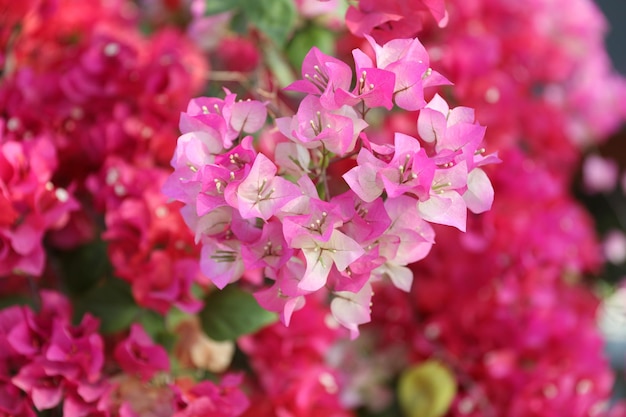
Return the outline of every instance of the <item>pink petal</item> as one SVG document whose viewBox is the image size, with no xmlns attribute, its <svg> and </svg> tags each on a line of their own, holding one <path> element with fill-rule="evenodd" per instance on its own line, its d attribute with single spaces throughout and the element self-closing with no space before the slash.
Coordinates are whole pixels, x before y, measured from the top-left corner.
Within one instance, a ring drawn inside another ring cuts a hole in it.
<svg viewBox="0 0 626 417">
<path fill-rule="evenodd" d="M 455 227 L 464 232 L 466 231 L 467 209 L 466 205 L 462 197 L 457 193 L 453 191 L 448 191 L 438 195 L 432 195 L 428 200 L 418 203 L 418 208 L 420 213 L 424 219 L 430 222 L 447 225 Z"/>
<path fill-rule="evenodd" d="M 467 175 L 467 191 L 463 194 L 463 198 L 466 204 L 468 209 L 477 214 L 490 210 L 494 197 L 494 189 L 486 173 L 482 169 L 476 168 Z"/>
<path fill-rule="evenodd" d="M 267 110 L 264 104 L 255 100 L 249 101 L 240 101 L 232 105 L 232 112 L 230 122 L 232 128 L 238 132 L 255 133 L 263 127 L 267 118 Z"/>
</svg>

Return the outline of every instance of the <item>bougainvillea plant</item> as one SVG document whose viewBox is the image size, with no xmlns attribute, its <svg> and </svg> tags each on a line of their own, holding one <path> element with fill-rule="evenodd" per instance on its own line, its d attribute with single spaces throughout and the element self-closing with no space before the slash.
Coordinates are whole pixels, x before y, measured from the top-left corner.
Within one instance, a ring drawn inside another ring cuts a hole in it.
<svg viewBox="0 0 626 417">
<path fill-rule="evenodd" d="M 607 24 L 590 1 L 512 3 L 499 0 L 324 0 L 132 0 L 0 0 L 0 416 L 336 417 L 551 416 L 624 416 L 626 405 L 611 397 L 616 375 L 603 352 L 603 339 L 595 320 L 600 299 L 593 282 L 605 260 L 620 263 L 620 235 L 601 246 L 590 214 L 570 192 L 584 155 L 623 123 L 626 117 L 626 81 L 612 70 L 602 43 Z M 582 189 L 605 193 L 615 187 L 619 169 L 593 154 L 584 161 Z"/>
</svg>

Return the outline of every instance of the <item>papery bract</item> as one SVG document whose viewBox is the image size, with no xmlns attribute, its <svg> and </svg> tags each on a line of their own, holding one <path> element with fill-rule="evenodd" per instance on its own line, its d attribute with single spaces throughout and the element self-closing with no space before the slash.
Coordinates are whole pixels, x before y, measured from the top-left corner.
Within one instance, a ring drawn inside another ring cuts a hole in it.
<svg viewBox="0 0 626 417">
<path fill-rule="evenodd" d="M 114 355 L 117 361 L 120 365 L 127 373 L 139 375 L 144 380 L 148 380 L 154 376 L 158 371 L 169 371 L 170 367 L 168 354 L 163 347 L 154 343 L 139 324 L 132 324 L 128 338 L 119 343 L 115 349 Z"/>
</svg>

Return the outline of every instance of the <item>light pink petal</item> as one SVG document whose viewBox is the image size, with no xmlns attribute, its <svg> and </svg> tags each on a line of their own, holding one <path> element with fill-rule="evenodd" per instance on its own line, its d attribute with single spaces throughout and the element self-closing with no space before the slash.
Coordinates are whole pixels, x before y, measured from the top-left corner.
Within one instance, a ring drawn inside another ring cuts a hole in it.
<svg viewBox="0 0 626 417">
<path fill-rule="evenodd" d="M 447 118 L 447 124 L 451 126 L 460 123 L 474 123 L 475 119 L 475 112 L 473 108 L 458 106 L 450 111 Z"/>
<path fill-rule="evenodd" d="M 438 195 L 432 195 L 428 200 L 418 203 L 418 209 L 423 218 L 429 222 L 447 225 L 455 227 L 464 232 L 466 231 L 467 209 L 466 205 L 462 197 L 457 193 L 453 191 L 449 191 Z"/>
<path fill-rule="evenodd" d="M 445 116 L 436 110 L 432 110 L 427 107 L 419 111 L 420 113 L 417 119 L 417 132 L 423 140 L 430 143 L 435 142 L 445 136 L 447 127 L 446 118 Z"/>
<path fill-rule="evenodd" d="M 476 168 L 467 175 L 467 190 L 464 194 L 463 197 L 468 209 L 477 214 L 490 210 L 494 197 L 494 189 L 486 173 L 482 169 Z"/>
<path fill-rule="evenodd" d="M 352 52 L 356 68 L 369 68 L 374 66 L 374 64 L 371 58 L 365 53 L 360 49 L 354 49 Z M 357 76 L 359 75 L 358 73 Z"/>
<path fill-rule="evenodd" d="M 396 288 L 406 292 L 409 292 L 411 288 L 413 280 L 413 272 L 408 268 L 404 266 L 398 265 L 391 263 L 386 263 L 381 266 L 375 270 L 375 273 L 388 276 Z"/>
<path fill-rule="evenodd" d="M 370 321 L 370 306 L 372 295 L 372 290 L 370 284 L 366 283 L 358 293 L 354 293 L 345 291 L 335 293 L 330 306 L 333 317 L 341 324 L 350 330 L 352 340 L 358 336 L 358 325 L 366 323 Z"/>
<path fill-rule="evenodd" d="M 378 174 L 379 170 L 370 164 L 365 166 L 358 166 L 353 168 L 342 176 L 354 193 L 358 195 L 362 200 L 369 203 L 375 200 L 383 192 L 383 184 L 378 179 Z"/>
<path fill-rule="evenodd" d="M 450 110 L 449 106 L 447 103 L 439 94 L 435 94 L 433 98 L 431 100 L 426 106 L 427 108 L 432 109 L 441 113 L 447 118 L 448 114 Z"/>
<path fill-rule="evenodd" d="M 240 101 L 234 104 L 233 103 L 230 123 L 232 128 L 238 132 L 255 133 L 263 127 L 267 118 L 267 110 L 264 104 L 255 100 L 251 100 L 249 101 Z"/>
<path fill-rule="evenodd" d="M 394 101 L 400 108 L 411 111 L 415 111 L 423 108 L 426 104 L 424 98 L 424 94 L 422 80 L 422 75 L 425 71 L 424 65 L 416 62 L 400 62 L 392 64 L 386 69 L 393 72 L 396 76 L 394 90 Z"/>
<path fill-rule="evenodd" d="M 361 245 L 344 234 L 338 231 L 334 231 L 329 241 L 324 243 L 325 247 L 330 248 L 331 255 L 338 270 L 341 271 L 345 270 L 350 264 L 362 256 L 365 252 Z"/>
<path fill-rule="evenodd" d="M 332 266 L 333 262 L 330 252 L 326 250 L 321 250 L 317 245 L 316 247 L 301 249 L 304 255 L 307 263 L 306 270 L 298 286 L 301 289 L 307 291 L 317 291 L 325 285 Z"/>
<path fill-rule="evenodd" d="M 207 239 L 204 243 L 201 252 L 200 266 L 202 273 L 212 281 L 218 288 L 223 289 L 226 285 L 239 279 L 244 273 L 244 265 L 240 255 L 240 250 L 237 244 L 230 243 L 234 246 L 232 248 L 224 243 L 217 242 L 212 239 Z"/>
</svg>

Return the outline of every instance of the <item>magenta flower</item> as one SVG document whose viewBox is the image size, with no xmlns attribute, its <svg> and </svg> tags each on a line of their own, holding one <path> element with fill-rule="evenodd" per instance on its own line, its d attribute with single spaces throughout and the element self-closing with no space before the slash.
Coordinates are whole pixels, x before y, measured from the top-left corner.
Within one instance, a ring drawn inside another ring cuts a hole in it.
<svg viewBox="0 0 626 417">
<path fill-rule="evenodd" d="M 362 102 L 363 108 L 373 108 L 381 106 L 390 111 L 393 106 L 393 96 L 396 76 L 393 72 L 372 67 L 372 61 L 361 50 L 355 49 L 353 53 L 358 79 L 355 88 L 350 92 L 340 89 L 335 90 L 335 98 L 336 102 L 342 105 L 347 105 L 354 106 Z"/>
<path fill-rule="evenodd" d="M 240 388 L 242 381 L 242 375 L 229 374 L 223 377 L 221 383 L 217 385 L 210 381 L 204 381 L 200 382 L 185 391 L 176 386 L 178 411 L 172 417 L 199 417 L 208 415 L 218 417 L 238 417 L 248 408 L 249 404 L 248 398 Z"/>
<path fill-rule="evenodd" d="M 268 310 L 279 313 L 281 322 L 289 326 L 291 319 L 293 313 L 303 307 L 305 303 L 305 296 L 309 292 L 299 288 L 299 277 L 303 276 L 305 271 L 305 264 L 298 258 L 292 257 L 284 266 L 278 269 L 269 269 L 267 273 L 269 277 L 275 279 L 275 283 L 269 287 L 253 294 L 260 306 Z"/>
<path fill-rule="evenodd" d="M 238 185 L 236 189 L 232 187 L 227 187 L 227 192 L 236 194 L 237 203 L 237 207 L 243 219 L 252 218 L 260 218 L 266 221 L 281 207 L 300 194 L 298 187 L 281 177 L 276 176 L 277 168 L 264 154 L 258 154 L 247 176 Z M 234 200 L 235 196 L 230 199 Z"/>
<path fill-rule="evenodd" d="M 424 87 L 449 84 L 448 80 L 429 67 L 429 57 L 427 51 L 417 38 L 413 39 L 394 39 L 380 46 L 372 37 L 365 35 L 374 50 L 375 54 L 375 67 L 395 74 L 395 84 L 393 88 L 394 102 L 401 108 L 412 111 L 422 109 L 426 105 L 423 92 Z M 359 54 L 359 67 L 373 67 L 374 63 L 364 54 Z"/>
<path fill-rule="evenodd" d="M 40 362 L 33 362 L 21 368 L 18 374 L 12 378 L 13 384 L 27 393 L 31 399 L 36 409 L 41 411 L 55 407 L 62 401 L 65 389 L 65 385 L 64 378 L 59 375 L 50 375 L 46 370 L 44 364 Z"/>
<path fill-rule="evenodd" d="M 237 281 L 243 274 L 245 270 L 245 265 L 242 259 L 241 248 L 241 243 L 237 240 L 221 240 L 205 238 L 202 243 L 200 266 L 202 271 L 218 288 L 223 289 L 227 284 Z"/>
<path fill-rule="evenodd" d="M 365 242 L 372 241 L 380 237 L 388 228 L 391 224 L 391 220 L 385 209 L 382 199 L 375 199 L 371 202 L 365 202 L 352 190 L 335 197 L 330 201 L 334 204 L 338 205 L 341 211 L 341 215 L 344 222 L 340 229 L 349 236 L 359 242 Z"/>
<path fill-rule="evenodd" d="M 440 27 L 445 27 L 448 22 L 448 15 L 446 11 L 444 0 L 393 0 L 382 2 L 374 0 L 362 0 L 350 6 L 346 14 L 346 24 L 349 30 L 356 36 L 372 35 L 380 39 L 392 39 L 414 37 L 433 17 Z"/>
<path fill-rule="evenodd" d="M 148 335 L 139 324 L 134 323 L 131 327 L 128 337 L 116 345 L 114 353 L 114 358 L 122 369 L 129 374 L 137 375 L 145 381 L 149 380 L 157 373 L 163 371 L 168 372 L 170 367 L 168 354 L 163 347 L 153 342 Z"/>
<path fill-rule="evenodd" d="M 311 149 L 323 146 L 328 150 L 340 156 L 352 151 L 355 146 L 359 134 L 368 124 L 359 117 L 352 107 L 346 106 L 330 111 L 323 107 L 319 97 L 309 95 L 302 100 L 296 115 L 290 118 L 285 117 L 277 119 L 276 123 L 279 129 L 283 134 L 297 143 Z"/>
<path fill-rule="evenodd" d="M 44 357 L 49 362 L 49 366 L 68 380 L 84 379 L 89 382 L 95 382 L 100 376 L 100 372 L 104 362 L 103 350 L 104 346 L 103 340 L 97 332 L 99 321 L 87 313 L 78 327 L 70 326 L 59 321 L 55 321 L 48 347 L 45 350 Z M 48 370 L 48 365 L 43 366 Z"/>
<path fill-rule="evenodd" d="M 0 207 L 6 210 L 0 225 L 0 277 L 12 274 L 25 274 L 35 276 L 41 275 L 44 269 L 45 257 L 42 241 L 46 232 L 59 229 L 67 223 L 70 212 L 78 208 L 78 203 L 66 189 L 54 185 L 51 181 L 57 163 L 56 152 L 50 140 L 43 137 L 27 142 L 6 141 L 0 145 Z"/>
<path fill-rule="evenodd" d="M 202 97 L 191 100 L 186 113 L 181 114 L 181 131 L 184 133 L 196 131 L 204 131 L 212 137 L 217 138 L 225 149 L 231 148 L 237 138 L 243 136 L 244 133 L 255 133 L 266 123 L 267 111 L 264 104 L 255 100 L 236 101 L 236 95 L 225 89 L 227 96 L 223 99 Z"/>
<path fill-rule="evenodd" d="M 334 110 L 339 108 L 343 105 L 338 102 L 335 95 L 337 91 L 349 91 L 352 78 L 352 71 L 348 65 L 342 61 L 321 52 L 317 47 L 313 47 L 307 54 L 304 59 L 302 66 L 302 80 L 296 81 L 287 87 L 286 90 L 298 91 L 312 95 L 320 95 L 319 99 L 323 108 L 330 110 Z"/>
<path fill-rule="evenodd" d="M 266 268 L 277 270 L 283 267 L 292 256 L 294 252 L 288 245 L 283 235 L 283 228 L 281 222 L 274 218 L 263 225 L 262 234 L 257 240 L 247 245 L 242 246 L 242 258 L 247 269 Z"/>
<path fill-rule="evenodd" d="M 357 166 L 346 173 L 343 177 L 355 193 L 366 202 L 371 202 L 385 191 L 391 199 L 407 193 L 413 194 L 420 198 L 424 198 L 428 195 L 435 172 L 435 164 L 426 154 L 416 139 L 400 133 L 395 133 L 393 156 L 390 161 L 386 163 L 375 156 L 369 150 L 362 148 L 357 158 Z"/>
<path fill-rule="evenodd" d="M 5 413 L 3 414 L 12 416 L 35 417 L 36 414 L 29 399 L 23 397 L 23 393 L 14 385 L 10 382 L 7 382 L 0 380 L 0 413 Z"/>
</svg>

